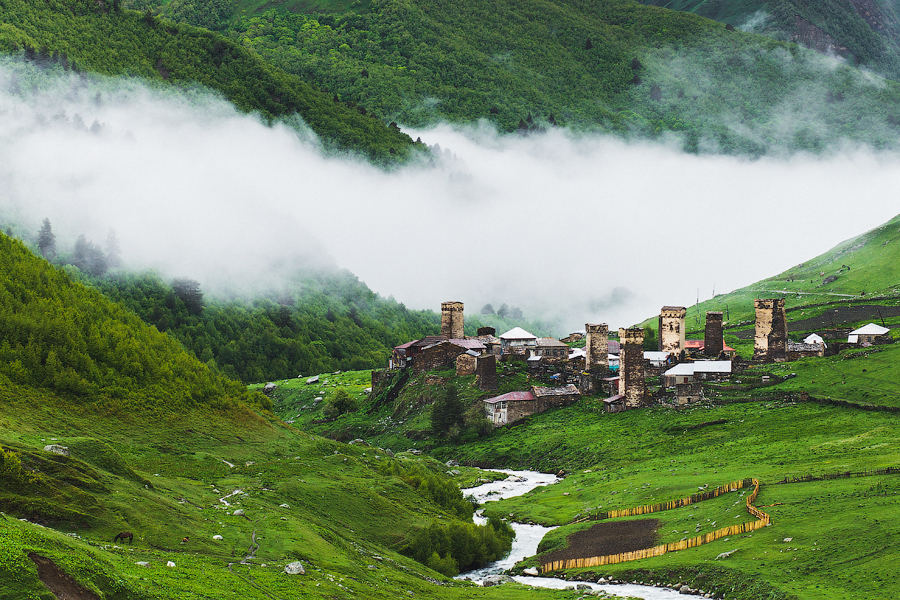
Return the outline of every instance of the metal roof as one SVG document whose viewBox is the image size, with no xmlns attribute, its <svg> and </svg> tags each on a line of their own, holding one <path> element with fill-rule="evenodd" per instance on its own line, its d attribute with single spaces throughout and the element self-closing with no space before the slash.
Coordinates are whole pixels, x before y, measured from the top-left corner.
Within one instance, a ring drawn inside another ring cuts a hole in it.
<svg viewBox="0 0 900 600">
<path fill-rule="evenodd" d="M 891 330 L 873 323 L 870 323 L 860 328 L 850 332 L 850 335 L 882 335 L 889 332 Z"/>
<path fill-rule="evenodd" d="M 501 335 L 499 339 L 537 339 L 536 336 L 519 327 L 514 327 L 514 328 Z"/>
<path fill-rule="evenodd" d="M 538 347 L 569 347 L 565 343 L 550 337 L 544 337 L 542 338 L 537 338 L 536 342 Z"/>
<path fill-rule="evenodd" d="M 732 365 L 731 361 L 698 361 L 678 364 L 665 372 L 665 376 L 671 376 L 682 375 L 691 376 L 697 373 L 731 373 L 731 369 Z"/>
<path fill-rule="evenodd" d="M 534 396 L 531 391 L 514 391 L 492 398 L 483 400 L 486 403 L 494 404 L 503 401 L 529 401 L 534 400 Z"/>
<path fill-rule="evenodd" d="M 470 350 L 485 350 L 486 346 L 477 339 L 450 339 L 449 341 L 454 344 Z"/>
</svg>

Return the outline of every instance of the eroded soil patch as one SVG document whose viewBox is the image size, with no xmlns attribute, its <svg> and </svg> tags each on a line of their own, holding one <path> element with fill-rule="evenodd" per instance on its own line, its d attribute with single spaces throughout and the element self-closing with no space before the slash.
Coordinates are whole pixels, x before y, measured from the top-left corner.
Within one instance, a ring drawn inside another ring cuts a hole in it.
<svg viewBox="0 0 900 600">
<path fill-rule="evenodd" d="M 555 561 L 617 554 L 654 547 L 658 540 L 658 519 L 642 519 L 640 520 L 601 522 L 587 529 L 575 533 L 567 537 L 568 548 L 560 549 L 541 557 L 541 563 L 545 564 Z"/>
<path fill-rule="evenodd" d="M 36 564 L 39 578 L 50 591 L 60 600 L 101 600 L 98 596 L 91 591 L 83 587 L 61 569 L 50 559 L 32 552 L 27 556 Z"/>
</svg>

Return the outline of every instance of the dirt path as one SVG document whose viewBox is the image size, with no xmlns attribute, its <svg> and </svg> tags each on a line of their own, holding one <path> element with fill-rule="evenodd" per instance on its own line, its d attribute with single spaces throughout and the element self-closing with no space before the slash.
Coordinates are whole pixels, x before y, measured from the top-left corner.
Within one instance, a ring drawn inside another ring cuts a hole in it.
<svg viewBox="0 0 900 600">
<path fill-rule="evenodd" d="M 58 600 L 101 600 L 96 594 L 80 585 L 70 576 L 61 569 L 50 559 L 32 552 L 27 555 L 37 565 L 38 576 L 47 588 L 55 595 Z"/>
<path fill-rule="evenodd" d="M 657 542 L 658 519 L 642 519 L 627 521 L 601 522 L 587 529 L 575 533 L 567 537 L 568 548 L 557 550 L 541 558 L 542 565 L 555 561 L 587 557 L 611 555 L 654 547 Z"/>
</svg>

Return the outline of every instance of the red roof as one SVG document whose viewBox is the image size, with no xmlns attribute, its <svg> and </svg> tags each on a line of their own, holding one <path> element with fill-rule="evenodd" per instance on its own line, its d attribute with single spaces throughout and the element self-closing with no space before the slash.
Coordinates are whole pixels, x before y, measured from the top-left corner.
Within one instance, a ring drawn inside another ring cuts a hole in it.
<svg viewBox="0 0 900 600">
<path fill-rule="evenodd" d="M 492 398 L 484 400 L 484 402 L 492 404 L 503 401 L 527 401 L 534 400 L 534 396 L 531 391 L 514 391 Z"/>
<path fill-rule="evenodd" d="M 408 348 L 409 347 L 418 341 L 419 340 L 413 340 L 398 346 L 394 347 L 395 350 L 399 350 Z"/>
<path fill-rule="evenodd" d="M 685 349 L 702 350 L 705 346 L 705 340 L 685 340 Z M 730 347 L 723 343 L 723 351 L 734 351 L 734 349 Z"/>
</svg>

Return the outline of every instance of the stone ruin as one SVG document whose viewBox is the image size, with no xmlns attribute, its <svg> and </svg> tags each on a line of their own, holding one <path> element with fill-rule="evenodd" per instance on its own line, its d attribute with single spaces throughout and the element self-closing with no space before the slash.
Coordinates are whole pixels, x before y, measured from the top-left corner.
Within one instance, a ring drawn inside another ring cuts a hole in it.
<svg viewBox="0 0 900 600">
<path fill-rule="evenodd" d="M 783 298 L 759 299 L 754 300 L 755 311 L 756 315 L 755 332 L 754 360 L 769 362 L 780 362 L 786 360 L 787 350 L 787 332 L 785 308 L 785 302 Z"/>
<path fill-rule="evenodd" d="M 450 301 L 441 303 L 441 335 L 449 339 L 464 339 L 464 306 L 462 302 L 454 301 Z"/>
</svg>

